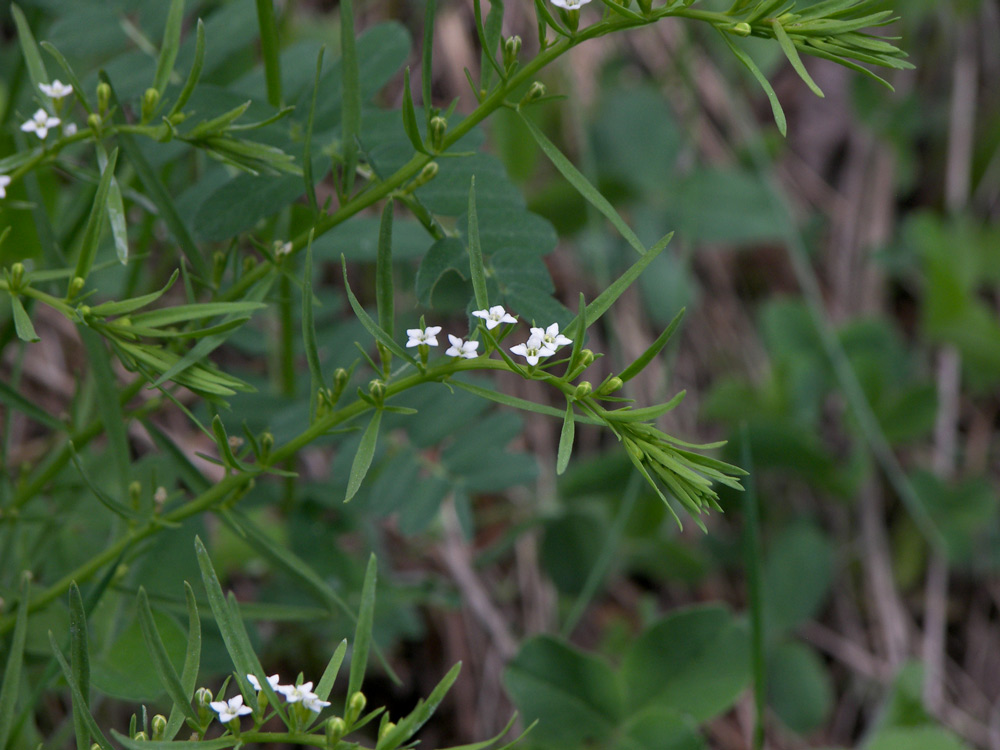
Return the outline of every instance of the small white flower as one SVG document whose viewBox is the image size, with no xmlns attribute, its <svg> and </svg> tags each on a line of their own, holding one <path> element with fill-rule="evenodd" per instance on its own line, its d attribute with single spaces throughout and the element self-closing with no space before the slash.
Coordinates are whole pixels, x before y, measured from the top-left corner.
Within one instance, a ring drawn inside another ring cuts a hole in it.
<svg viewBox="0 0 1000 750">
<path fill-rule="evenodd" d="M 77 125 L 74 123 L 70 123 L 65 125 L 63 129 L 63 136 L 68 137 L 75 135 L 77 132 Z"/>
<path fill-rule="evenodd" d="M 43 109 L 39 108 L 33 116 L 33 117 L 21 125 L 21 130 L 25 132 L 33 132 L 41 139 L 45 139 L 50 129 L 57 126 L 62 122 L 59 118 L 51 116 Z"/>
<path fill-rule="evenodd" d="M 251 708 L 243 705 L 243 695 L 237 695 L 227 701 L 214 701 L 210 703 L 210 707 L 219 714 L 219 722 L 226 724 L 239 716 L 246 715 L 252 713 Z"/>
<path fill-rule="evenodd" d="M 72 93 L 73 89 L 72 85 L 62 83 L 57 79 L 51 84 L 40 83 L 39 88 L 44 94 L 52 99 L 60 99 Z"/>
<path fill-rule="evenodd" d="M 299 685 L 292 685 L 280 686 L 276 689 L 283 693 L 288 703 L 294 703 L 303 701 L 309 696 L 314 694 L 311 691 L 314 682 L 310 681 Z"/>
<path fill-rule="evenodd" d="M 543 342 L 542 338 L 536 335 L 531 335 L 527 342 L 511 347 L 510 351 L 513 353 L 523 357 L 527 360 L 528 364 L 533 366 L 538 364 L 540 358 L 550 356 L 556 351 Z"/>
<path fill-rule="evenodd" d="M 275 255 L 279 259 L 290 255 L 293 249 L 293 243 L 289 241 L 284 243 L 279 242 L 275 242 Z"/>
<path fill-rule="evenodd" d="M 553 5 L 568 10 L 577 10 L 582 6 L 590 2 L 592 0 L 551 0 Z"/>
<path fill-rule="evenodd" d="M 6 196 L 6 188 L 10 185 L 11 181 L 11 177 L 7 175 L 0 175 L 0 199 L 5 198 Z"/>
<path fill-rule="evenodd" d="M 277 692 L 281 692 L 281 687 L 279 684 L 280 677 L 277 673 L 266 678 L 271 689 Z M 251 673 L 246 675 L 248 681 L 257 693 L 261 691 L 261 685 L 257 677 Z"/>
<path fill-rule="evenodd" d="M 477 351 L 480 342 L 476 341 L 465 341 L 461 338 L 448 334 L 448 338 L 452 345 L 445 353 L 449 356 L 453 357 L 474 358 L 478 356 Z"/>
<path fill-rule="evenodd" d="M 436 336 L 442 330 L 441 326 L 428 326 L 423 329 L 418 328 L 412 329 L 407 329 L 408 340 L 406 346 L 408 348 L 421 345 L 432 346 L 438 346 L 438 342 Z"/>
<path fill-rule="evenodd" d="M 559 333 L 559 327 L 558 323 L 553 323 L 545 329 L 533 327 L 530 330 L 531 334 L 541 339 L 544 345 L 549 348 L 554 352 L 560 347 L 565 345 L 572 344 L 572 340 Z"/>
<path fill-rule="evenodd" d="M 330 706 L 331 702 L 321 700 L 315 693 L 309 692 L 301 701 L 303 706 L 309 710 L 319 714 L 324 707 Z"/>
<path fill-rule="evenodd" d="M 511 315 L 501 306 L 493 306 L 488 309 L 473 311 L 472 315 L 484 319 L 488 330 L 492 329 L 503 323 L 517 323 L 516 318 Z"/>
</svg>

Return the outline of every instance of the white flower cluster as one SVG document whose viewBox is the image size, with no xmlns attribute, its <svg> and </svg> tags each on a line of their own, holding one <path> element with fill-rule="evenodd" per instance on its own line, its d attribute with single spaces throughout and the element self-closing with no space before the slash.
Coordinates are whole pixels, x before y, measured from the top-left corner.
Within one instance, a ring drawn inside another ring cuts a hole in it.
<svg viewBox="0 0 1000 750">
<path fill-rule="evenodd" d="M 514 354 L 524 357 L 530 366 L 537 365 L 540 359 L 551 356 L 562 346 L 573 343 L 571 339 L 560 333 L 558 323 L 553 323 L 546 328 L 530 328 L 531 335 L 526 342 L 511 347 L 510 351 Z M 473 311 L 473 316 L 483 319 L 487 329 L 490 330 L 505 323 L 516 324 L 518 320 L 501 306 L 497 305 L 486 309 Z M 437 335 L 442 330 L 441 326 L 427 326 L 423 328 L 407 329 L 407 347 L 424 346 L 438 346 Z M 473 358 L 477 357 L 478 341 L 466 341 L 459 337 L 448 334 L 451 347 L 446 350 L 445 354 L 452 357 Z"/>
<path fill-rule="evenodd" d="M 298 685 L 281 685 L 279 675 L 275 674 L 267 677 L 267 682 L 272 690 L 285 696 L 286 702 L 291 704 L 299 703 L 305 708 L 318 714 L 324 708 L 332 704 L 328 701 L 321 700 L 317 694 L 312 692 L 313 682 L 309 681 Z M 243 704 L 243 695 L 237 695 L 227 701 L 213 701 L 208 705 L 218 714 L 218 718 L 221 723 L 226 724 L 240 716 L 250 714 L 252 710 Z M 245 676 L 257 693 L 261 692 L 261 684 L 255 675 L 249 674 Z"/>
<path fill-rule="evenodd" d="M 22 131 L 28 133 L 34 133 L 40 140 L 45 140 L 51 130 L 63 124 L 63 120 L 43 108 L 39 108 L 32 116 L 19 127 Z M 73 86 L 69 84 L 64 84 L 57 79 L 51 84 L 39 83 L 39 90 L 53 102 L 57 114 L 62 104 L 61 100 L 73 92 Z M 0 199 L 6 198 L 6 188 L 10 185 L 12 178 L 4 174 L 0 174 Z M 68 123 L 63 126 L 63 135 L 68 137 L 77 133 L 77 126 L 73 123 Z"/>
</svg>

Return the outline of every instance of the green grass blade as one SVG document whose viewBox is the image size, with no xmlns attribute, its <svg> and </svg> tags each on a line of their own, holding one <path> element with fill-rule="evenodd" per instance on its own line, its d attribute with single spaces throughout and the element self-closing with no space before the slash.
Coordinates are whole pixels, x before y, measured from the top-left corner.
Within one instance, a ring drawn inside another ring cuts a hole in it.
<svg viewBox="0 0 1000 750">
<path fill-rule="evenodd" d="M 169 82 L 179 49 L 184 10 L 184 0 L 171 0 L 166 22 L 155 74 L 153 88 L 162 96 Z"/>
<path fill-rule="evenodd" d="M 744 521 L 743 545 L 746 570 L 750 613 L 751 647 L 751 657 L 754 686 L 754 697 L 755 717 L 753 732 L 753 750 L 763 750 L 765 738 L 765 718 L 767 697 L 766 672 L 766 657 L 764 621 L 763 561 L 760 534 L 759 502 L 753 472 L 753 463 L 746 423 L 741 426 L 741 464 L 748 471 L 743 499 Z"/>
<path fill-rule="evenodd" d="M 683 307 L 675 316 L 667 327 L 648 349 L 618 376 L 625 383 L 642 371 L 660 352 L 668 343 L 679 326 L 685 314 L 685 310 Z"/>
<path fill-rule="evenodd" d="M 347 640 L 343 639 L 340 643 L 329 661 L 319 682 L 315 691 L 321 700 L 326 700 L 330 694 L 346 654 L 347 644 Z"/>
<path fill-rule="evenodd" d="M 568 401 L 559 441 L 558 448 L 556 470 L 558 475 L 563 474 L 567 467 L 571 456 L 574 439 L 575 429 L 575 418 L 572 399 Z"/>
<path fill-rule="evenodd" d="M 0 748 L 6 748 L 14 723 L 17 700 L 19 693 L 24 652 L 27 635 L 28 607 L 31 575 L 24 573 L 21 578 L 18 606 L 12 638 L 10 643 L 2 681 L 0 685 Z"/>
<path fill-rule="evenodd" d="M 188 640 L 185 658 L 180 679 L 183 694 L 189 707 L 196 686 L 200 664 L 202 639 L 201 634 L 201 623 L 195 595 L 189 583 L 184 581 L 185 594 L 188 617 Z M 182 706 L 175 706 L 171 710 L 164 736 L 168 740 L 173 739 L 182 727 L 185 712 Z"/>
<path fill-rule="evenodd" d="M 278 33 L 272 0 L 256 0 L 256 5 L 264 69 L 268 102 L 272 106 L 276 108 L 280 107 L 282 102 L 282 85 L 280 63 Z"/>
<path fill-rule="evenodd" d="M 346 494 L 344 502 L 350 501 L 357 492 L 369 470 L 376 448 L 379 428 L 382 415 L 382 411 L 378 408 L 373 414 L 370 422 L 362 436 L 358 449 L 351 466 Z"/>
<path fill-rule="evenodd" d="M 168 114 L 168 118 L 180 112 L 189 99 L 199 81 L 204 62 L 205 42 L 204 22 L 198 18 L 196 29 L 196 37 L 194 58 L 188 76 L 182 89 Z"/>
<path fill-rule="evenodd" d="M 341 0 L 340 5 L 341 33 L 342 104 L 341 136 L 343 151 L 343 159 L 342 188 L 345 195 L 350 195 L 353 189 L 358 158 L 358 137 L 360 133 L 361 115 L 361 103 L 360 76 L 354 25 L 353 0 Z"/>
<path fill-rule="evenodd" d="M 372 642 L 372 635 L 377 576 L 377 559 L 373 552 L 369 557 L 362 589 L 361 601 L 352 649 L 348 688 L 346 698 L 349 702 L 354 693 L 361 689 L 367 666 L 369 652 Z"/>
<path fill-rule="evenodd" d="M 98 247 L 105 214 L 108 209 L 108 198 L 111 182 L 114 177 L 114 170 L 117 162 L 118 152 L 116 148 L 110 155 L 103 169 L 83 236 L 83 241 L 74 274 L 75 277 L 86 279 L 91 269 Z"/>
<path fill-rule="evenodd" d="M 99 415 L 105 428 L 118 482 L 119 497 L 124 498 L 128 496 L 128 486 L 130 481 L 131 459 L 127 433 L 127 424 L 118 395 L 119 391 L 116 379 L 111 367 L 110 354 L 103 344 L 102 338 L 92 329 L 80 325 L 79 330 L 81 339 L 87 352 L 89 362 L 95 381 Z"/>
<path fill-rule="evenodd" d="M 606 218 L 632 247 L 641 255 L 647 252 L 643 244 L 610 203 L 524 113 L 519 111 L 521 119 L 538 145 L 556 168 L 586 200 Z"/>
<path fill-rule="evenodd" d="M 16 3 L 11 3 L 10 8 L 17 30 L 18 38 L 31 82 L 32 86 L 32 91 L 35 96 L 39 95 L 39 85 L 43 83 L 48 84 L 49 79 L 36 42 L 24 13 Z"/>
<path fill-rule="evenodd" d="M 155 622 L 145 589 L 140 587 L 137 599 L 138 616 L 143 638 L 151 658 L 152 664 L 164 688 L 174 704 L 173 710 L 181 710 L 187 717 L 196 722 L 198 721 L 197 713 L 191 705 L 190 694 L 186 692 L 182 681 L 168 655 Z"/>
<path fill-rule="evenodd" d="M 470 260 L 471 277 L 477 306 L 480 310 L 489 308 L 486 286 L 486 279 L 478 226 L 475 191 L 475 177 L 473 176 L 470 183 L 468 217 L 468 249 Z"/>
<path fill-rule="evenodd" d="M 786 31 L 778 19 L 772 19 L 771 24 L 777 41 L 784 54 L 795 71 L 806 84 L 818 97 L 823 98 L 825 95 L 809 74 L 804 65 L 793 42 L 789 37 Z"/>
<path fill-rule="evenodd" d="M 748 70 L 764 91 L 769 101 L 775 123 L 783 137 L 787 135 L 787 121 L 779 100 L 770 83 L 746 52 L 739 48 L 731 39 L 727 32 L 720 30 L 721 35 L 727 45 L 735 56 Z"/>
<path fill-rule="evenodd" d="M 38 342 L 40 339 L 35 330 L 29 316 L 20 299 L 17 295 L 10 295 L 13 319 L 15 327 L 15 332 L 17 336 L 21 341 L 30 342 Z"/>
<path fill-rule="evenodd" d="M 433 50 L 434 28 L 437 0 L 425 0 L 425 10 L 423 34 L 422 61 L 421 71 L 422 75 L 422 103 L 428 123 L 433 115 L 432 96 L 433 72 Z"/>
<path fill-rule="evenodd" d="M 100 746 L 101 750 L 114 750 L 91 714 L 84 696 L 81 692 L 79 686 L 73 679 L 73 670 L 58 645 L 53 634 L 49 630 L 48 635 L 50 644 L 56 659 L 70 688 L 73 704 L 75 711 L 77 705 L 81 706 L 81 715 L 91 738 Z"/>
</svg>

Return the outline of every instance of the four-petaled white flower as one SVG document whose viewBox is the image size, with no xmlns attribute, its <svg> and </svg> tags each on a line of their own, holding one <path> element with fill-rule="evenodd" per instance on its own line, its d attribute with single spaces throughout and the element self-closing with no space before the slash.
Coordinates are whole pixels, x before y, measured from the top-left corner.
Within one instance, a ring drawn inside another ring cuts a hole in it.
<svg viewBox="0 0 1000 750">
<path fill-rule="evenodd" d="M 566 10 L 578 10 L 581 6 L 590 2 L 592 0 L 551 0 L 553 5 L 555 5 Z"/>
<path fill-rule="evenodd" d="M 11 177 L 7 175 L 0 175 L 0 199 L 5 198 L 6 196 L 6 188 L 10 185 L 11 181 Z"/>
<path fill-rule="evenodd" d="M 454 357 L 474 358 L 478 356 L 476 351 L 480 342 L 476 341 L 465 341 L 461 338 L 448 334 L 448 338 L 452 345 L 445 353 L 449 356 Z"/>
<path fill-rule="evenodd" d="M 544 345 L 549 348 L 554 352 L 560 347 L 565 345 L 572 344 L 572 340 L 559 333 L 559 327 L 558 323 L 553 323 L 545 329 L 533 327 L 530 330 L 532 336 L 540 338 Z"/>
<path fill-rule="evenodd" d="M 537 365 L 540 358 L 550 356 L 556 351 L 543 342 L 542 338 L 536 335 L 531 335 L 527 342 L 511 347 L 510 351 L 515 354 L 524 357 L 531 366 Z"/>
<path fill-rule="evenodd" d="M 310 681 L 299 685 L 293 685 L 279 686 L 278 690 L 283 693 L 288 703 L 294 703 L 304 701 L 310 696 L 314 695 L 311 691 L 314 682 Z"/>
<path fill-rule="evenodd" d="M 331 705 L 332 704 L 328 701 L 321 700 L 315 693 L 309 692 L 302 700 L 302 705 L 309 710 L 319 714 L 323 708 Z"/>
<path fill-rule="evenodd" d="M 280 692 L 282 687 L 278 684 L 280 679 L 278 673 L 267 677 L 267 682 L 273 691 Z M 248 681 L 252 686 L 256 692 L 260 692 L 262 688 L 258 678 L 252 674 L 247 674 L 246 677 Z"/>
<path fill-rule="evenodd" d="M 517 323 L 516 318 L 511 315 L 501 306 L 493 306 L 488 309 L 473 311 L 472 315 L 484 319 L 487 329 L 491 330 L 499 325 L 503 323 Z"/>
<path fill-rule="evenodd" d="M 232 720 L 240 716 L 252 713 L 252 708 L 243 705 L 243 695 L 237 695 L 227 701 L 214 701 L 210 703 L 210 707 L 219 714 L 219 722 L 226 724 Z"/>
<path fill-rule="evenodd" d="M 428 326 L 424 328 L 407 329 L 408 340 L 406 346 L 408 348 L 421 345 L 432 346 L 438 346 L 438 342 L 436 336 L 441 330 L 441 326 Z"/>
<path fill-rule="evenodd" d="M 62 83 L 57 79 L 51 84 L 40 83 L 39 88 L 44 94 L 54 100 L 62 98 L 72 93 L 73 89 L 72 85 Z"/>
<path fill-rule="evenodd" d="M 70 123 L 65 125 L 63 129 L 63 135 L 67 137 L 73 136 L 77 133 L 78 129 L 76 123 Z"/>
<path fill-rule="evenodd" d="M 39 108 L 31 118 L 21 125 L 21 130 L 25 132 L 33 132 L 41 139 L 45 139 L 50 129 L 59 125 L 62 121 L 57 117 L 51 116 L 46 110 Z"/>
</svg>

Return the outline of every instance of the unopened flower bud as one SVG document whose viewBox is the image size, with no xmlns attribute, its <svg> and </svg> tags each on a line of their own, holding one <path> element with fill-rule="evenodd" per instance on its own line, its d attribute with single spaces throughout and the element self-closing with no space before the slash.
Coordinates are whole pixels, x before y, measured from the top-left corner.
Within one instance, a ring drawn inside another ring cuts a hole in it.
<svg viewBox="0 0 1000 750">
<path fill-rule="evenodd" d="M 377 378 L 370 381 L 369 386 L 369 393 L 376 402 L 380 404 L 383 402 L 385 395 L 385 384 L 383 380 Z"/>
<path fill-rule="evenodd" d="M 107 111 L 111 95 L 111 90 L 110 85 L 105 82 L 101 82 L 97 86 L 96 90 L 97 94 L 98 108 L 98 112 L 102 115 Z"/>
<path fill-rule="evenodd" d="M 261 453 L 260 460 L 265 463 L 269 457 L 274 445 L 275 439 L 272 433 L 267 431 L 260 436 L 260 445 Z"/>
<path fill-rule="evenodd" d="M 393 721 L 388 721 L 380 727 L 379 736 L 379 740 L 383 739 L 387 735 L 397 726 Z"/>
<path fill-rule="evenodd" d="M 151 721 L 151 734 L 154 741 L 164 739 L 167 723 L 167 718 L 161 714 L 156 714 Z"/>
<path fill-rule="evenodd" d="M 218 287 L 222 280 L 227 261 L 226 255 L 221 251 L 214 251 L 213 257 L 212 282 L 214 286 Z"/>
<path fill-rule="evenodd" d="M 242 447 L 244 443 L 244 438 L 237 436 L 229 436 L 227 441 L 229 446 L 231 450 L 237 450 Z"/>
<path fill-rule="evenodd" d="M 743 22 L 739 22 L 732 25 L 729 29 L 730 32 L 738 36 L 745 37 L 750 35 L 752 31 L 750 24 Z"/>
<path fill-rule="evenodd" d="M 580 351 L 579 363 L 585 367 L 593 363 L 595 356 L 592 350 L 586 348 Z"/>
<path fill-rule="evenodd" d="M 275 241 L 273 246 L 276 259 L 280 260 L 290 255 L 293 249 L 293 245 L 292 242 L 287 242 Z"/>
<path fill-rule="evenodd" d="M 146 741 L 148 738 L 145 732 L 140 730 L 135 735 L 132 739 L 135 741 Z"/>
<path fill-rule="evenodd" d="M 71 299 L 81 292 L 85 285 L 85 281 L 82 277 L 76 276 L 70 282 L 67 295 L 67 299 Z M 84 306 L 86 310 L 89 314 L 89 307 Z M 81 315 L 85 309 L 81 306 Z"/>
<path fill-rule="evenodd" d="M 92 743 L 90 750 L 102 750 L 102 749 L 99 743 Z"/>
<path fill-rule="evenodd" d="M 138 508 L 141 494 L 141 484 L 137 481 L 133 481 L 128 486 L 128 490 L 129 498 L 133 508 Z"/>
<path fill-rule="evenodd" d="M 141 108 L 141 117 L 143 123 L 147 122 L 152 118 L 160 99 L 160 94 L 156 89 L 148 88 L 144 93 Z"/>
<path fill-rule="evenodd" d="M 523 106 L 536 101 L 545 95 L 547 91 L 545 85 L 540 82 L 536 81 L 531 84 L 529 89 L 520 102 L 519 106 Z"/>
<path fill-rule="evenodd" d="M 333 401 L 335 404 L 348 384 L 350 377 L 350 375 L 346 369 L 339 367 L 334 371 L 333 380 Z"/>
<path fill-rule="evenodd" d="M 607 380 L 598 390 L 598 395 L 607 395 L 615 392 L 619 390 L 623 387 L 624 383 L 621 378 L 616 376 Z"/>
<path fill-rule="evenodd" d="M 92 113 L 88 115 L 87 120 L 88 127 L 97 135 L 99 135 L 102 121 L 102 117 L 96 113 Z"/>
<path fill-rule="evenodd" d="M 159 486 L 154 493 L 153 500 L 154 498 L 154 502 L 158 508 L 162 506 L 166 501 L 168 497 L 167 489 L 163 486 Z"/>
<path fill-rule="evenodd" d="M 201 708 L 209 708 L 209 704 L 212 702 L 214 697 L 211 691 L 208 688 L 203 687 L 196 689 L 195 696 L 195 703 Z"/>
<path fill-rule="evenodd" d="M 345 716 L 345 720 L 348 725 L 353 725 L 363 711 L 366 705 L 366 698 L 361 691 L 356 691 L 350 698 Z"/>
<path fill-rule="evenodd" d="M 23 280 L 25 269 L 23 263 L 16 262 L 10 266 L 10 285 L 11 291 L 17 291 L 21 286 Z"/>
<path fill-rule="evenodd" d="M 425 165 L 419 174 L 410 184 L 407 189 L 407 192 L 411 192 L 432 180 L 437 175 L 439 168 L 437 162 L 432 161 Z"/>
<path fill-rule="evenodd" d="M 343 718 L 339 717 L 333 717 L 326 722 L 325 735 L 326 733 L 326 746 L 328 750 L 333 750 L 339 742 L 342 737 L 346 734 L 347 727 Z"/>
<path fill-rule="evenodd" d="M 438 115 L 430 119 L 429 126 L 432 147 L 436 151 L 440 151 L 443 145 L 443 141 L 447 128 L 447 121 Z"/>
<path fill-rule="evenodd" d="M 522 46 L 522 41 L 520 37 L 516 35 L 507 38 L 504 42 L 503 51 L 503 60 L 505 69 L 508 71 L 517 63 L 519 54 Z"/>
<path fill-rule="evenodd" d="M 584 398 L 592 393 L 592 384 L 586 380 L 577 385 L 573 395 L 573 398 L 577 400 Z"/>
</svg>

